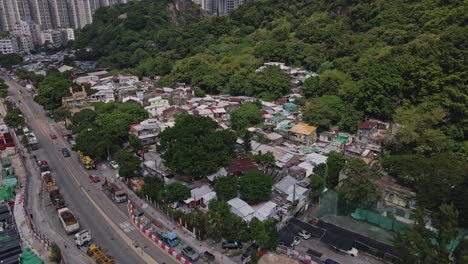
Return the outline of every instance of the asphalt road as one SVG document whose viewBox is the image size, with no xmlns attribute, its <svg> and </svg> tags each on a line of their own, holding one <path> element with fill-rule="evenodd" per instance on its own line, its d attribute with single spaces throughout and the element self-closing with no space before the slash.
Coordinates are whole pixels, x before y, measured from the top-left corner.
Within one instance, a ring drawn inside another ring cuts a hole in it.
<svg viewBox="0 0 468 264">
<path fill-rule="evenodd" d="M 65 141 L 48 121 L 42 108 L 32 100 L 32 96 L 16 82 L 6 81 L 10 86 L 10 96 L 18 102 L 18 106 L 22 111 L 28 125 L 36 135 L 39 143 L 39 150 L 35 151 L 38 159 L 44 159 L 48 161 L 56 180 L 69 208 L 75 213 L 82 228 L 91 230 L 94 242 L 104 248 L 114 259 L 116 263 L 176 263 L 176 261 L 165 252 L 151 242 L 137 230 L 129 227 L 130 221 L 127 213 L 118 208 L 101 190 L 100 184 L 92 183 L 88 178 L 89 171 L 85 170 L 79 161 L 76 153 L 71 152 L 71 157 L 67 158 L 62 157 L 61 149 L 65 147 L 70 149 Z M 49 137 L 51 132 L 57 134 L 57 139 L 53 140 Z M 57 223 L 61 232 L 65 233 L 58 220 Z M 70 242 L 73 237 L 69 236 Z"/>
</svg>

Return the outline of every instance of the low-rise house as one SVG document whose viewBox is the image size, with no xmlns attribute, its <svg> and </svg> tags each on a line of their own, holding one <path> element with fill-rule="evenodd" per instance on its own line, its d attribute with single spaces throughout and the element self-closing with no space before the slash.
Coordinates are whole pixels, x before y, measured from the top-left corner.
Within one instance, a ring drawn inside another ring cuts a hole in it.
<svg viewBox="0 0 468 264">
<path fill-rule="evenodd" d="M 187 112 L 187 111 L 177 106 L 172 106 L 162 111 L 161 115 L 161 119 L 166 122 L 170 122 L 175 121 L 176 117 L 181 114 L 186 114 Z"/>
<path fill-rule="evenodd" d="M 81 76 L 76 78 L 76 79 L 73 81 L 79 85 L 83 84 L 84 83 L 95 83 L 100 80 L 98 76 L 91 76 L 87 75 L 85 76 Z"/>
<path fill-rule="evenodd" d="M 271 201 L 266 201 L 268 202 L 262 203 L 251 207 L 254 209 L 254 217 L 263 222 L 271 218 L 278 218 L 277 213 L 276 214 L 278 205 L 275 203 Z"/>
<path fill-rule="evenodd" d="M 115 82 L 122 84 L 132 85 L 139 82 L 139 80 L 137 76 L 129 75 L 119 75 L 115 78 Z"/>
<path fill-rule="evenodd" d="M 241 157 L 236 158 L 228 167 L 226 171 L 230 174 L 239 175 L 249 171 L 252 171 L 257 169 L 257 164 L 252 160 L 246 157 Z"/>
<path fill-rule="evenodd" d="M 247 222 L 250 222 L 255 212 L 253 208 L 244 201 L 241 199 L 236 197 L 232 199 L 227 202 L 230 206 L 231 212 L 235 214 Z"/>
<path fill-rule="evenodd" d="M 378 120 L 373 119 L 369 119 L 359 125 L 358 128 L 355 139 L 357 143 L 361 144 L 364 147 L 373 151 L 380 152 L 383 141 L 384 142 L 389 124 Z"/>
<path fill-rule="evenodd" d="M 284 196 L 288 202 L 292 203 L 296 200 L 302 205 L 300 206 L 304 205 L 307 200 L 309 190 L 308 189 L 301 186 L 303 184 L 297 181 L 297 180 L 290 176 L 286 176 L 280 181 L 276 184 L 274 186 L 274 191 L 278 193 L 279 194 Z"/>
<path fill-rule="evenodd" d="M 94 110 L 94 106 L 92 106 L 90 100 L 87 95 L 87 93 L 84 86 L 83 85 L 81 91 L 75 93 L 71 87 L 69 88 L 70 96 L 68 96 L 62 97 L 62 106 L 65 108 L 69 109 L 72 114 L 73 115 L 78 112 L 85 109 L 89 109 Z"/>
<path fill-rule="evenodd" d="M 144 169 L 148 174 L 149 176 L 158 177 L 162 179 L 166 182 L 165 178 L 171 175 L 170 171 L 165 165 L 162 159 L 158 158 L 153 160 L 148 160 L 143 163 Z"/>
<path fill-rule="evenodd" d="M 315 127 L 302 122 L 301 122 L 289 129 L 289 139 L 296 142 L 307 145 L 310 145 L 316 142 L 317 138 L 317 128 Z"/>
<path fill-rule="evenodd" d="M 211 175 L 207 176 L 207 179 L 212 182 L 217 178 L 220 177 L 226 177 L 228 174 L 227 170 L 224 168 L 220 168 L 218 171 Z"/>
<path fill-rule="evenodd" d="M 195 188 L 191 190 L 191 197 L 187 199 L 184 201 L 187 205 L 196 206 L 204 206 L 208 205 L 211 200 L 216 199 L 216 192 L 215 192 L 207 185 L 202 185 L 202 186 Z"/>
<path fill-rule="evenodd" d="M 143 101 L 138 97 L 134 96 L 127 96 L 129 97 L 124 97 L 122 100 L 122 102 L 127 103 L 133 103 L 141 105 L 143 105 Z"/>
<path fill-rule="evenodd" d="M 266 145 L 252 140 L 252 153 L 260 154 L 259 153 L 265 154 L 270 152 L 274 155 L 275 159 L 275 166 L 279 168 L 286 168 L 290 167 L 295 164 L 300 160 L 303 155 L 299 154 L 300 153 L 295 153 L 283 147 Z"/>
<path fill-rule="evenodd" d="M 395 179 L 389 176 L 383 176 L 375 182 L 379 189 L 382 193 L 382 200 L 381 205 L 386 214 L 392 214 L 398 221 L 410 224 L 414 223 L 414 212 L 416 209 L 416 199 L 415 201 L 416 194 L 410 189 L 406 187 L 402 186 L 397 183 Z"/>
<path fill-rule="evenodd" d="M 143 147 L 150 145 L 155 144 L 157 140 L 157 138 L 160 132 L 160 128 L 159 121 L 156 119 L 147 119 L 137 124 L 135 124 L 130 127 L 130 133 L 131 133 L 135 135 L 139 138 L 141 142 Z"/>
<path fill-rule="evenodd" d="M 328 142 L 328 143 L 333 141 L 333 139 L 335 139 L 337 135 L 337 133 L 330 131 L 324 131 L 319 134 L 319 141 L 322 142 Z"/>
<path fill-rule="evenodd" d="M 169 100 L 165 99 L 164 99 L 160 96 L 156 96 L 158 97 L 154 97 L 149 99 L 148 98 L 149 106 L 157 107 L 160 107 L 169 106 Z"/>
<path fill-rule="evenodd" d="M 90 100 L 93 102 L 101 102 L 106 103 L 115 101 L 115 96 L 112 84 L 104 84 L 102 85 L 97 85 L 90 87 L 92 88 L 90 89 L 97 90 L 97 92 L 89 96 Z"/>
<path fill-rule="evenodd" d="M 265 135 L 268 140 L 270 140 L 272 144 L 277 145 L 281 144 L 283 141 L 283 136 L 277 133 L 273 132 L 271 133 L 269 133 Z"/>
</svg>

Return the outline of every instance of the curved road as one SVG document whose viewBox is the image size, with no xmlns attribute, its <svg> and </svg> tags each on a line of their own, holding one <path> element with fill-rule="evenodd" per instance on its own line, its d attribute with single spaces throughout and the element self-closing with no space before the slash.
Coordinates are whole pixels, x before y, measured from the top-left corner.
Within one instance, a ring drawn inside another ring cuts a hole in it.
<svg viewBox="0 0 468 264">
<path fill-rule="evenodd" d="M 117 207 L 126 205 L 115 205 L 101 190 L 100 184 L 91 183 L 87 176 L 90 172 L 84 169 L 79 161 L 76 153 L 71 152 L 71 157 L 65 159 L 60 152 L 62 148 L 69 147 L 57 131 L 53 131 L 45 115 L 43 108 L 34 102 L 30 94 L 18 84 L 12 81 L 5 81 L 10 87 L 10 96 L 17 102 L 21 100 L 17 105 L 21 110 L 29 127 L 34 131 L 39 143 L 39 150 L 34 154 L 40 159 L 44 159 L 48 161 L 54 175 L 68 206 L 76 215 L 82 228 L 91 230 L 94 241 L 101 246 L 114 258 L 116 263 L 176 263 L 176 260 L 151 242 L 137 230 L 131 227 L 127 212 Z M 50 137 L 51 131 L 59 136 L 54 141 Z M 60 230 L 64 232 L 62 226 Z"/>
</svg>

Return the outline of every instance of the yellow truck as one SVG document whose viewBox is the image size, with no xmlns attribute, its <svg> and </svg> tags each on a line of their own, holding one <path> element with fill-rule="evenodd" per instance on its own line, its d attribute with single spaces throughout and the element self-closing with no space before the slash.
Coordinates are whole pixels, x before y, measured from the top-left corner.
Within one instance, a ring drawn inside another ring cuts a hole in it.
<svg viewBox="0 0 468 264">
<path fill-rule="evenodd" d="M 88 248 L 87 252 L 88 256 L 92 257 L 96 262 L 98 264 L 112 264 L 114 263 L 112 258 L 110 256 L 109 257 L 105 251 L 95 244 L 91 244 Z"/>
<path fill-rule="evenodd" d="M 94 160 L 90 157 L 85 155 L 80 151 L 78 151 L 80 161 L 82 162 L 85 168 L 89 170 L 94 169 L 96 168 Z"/>
</svg>

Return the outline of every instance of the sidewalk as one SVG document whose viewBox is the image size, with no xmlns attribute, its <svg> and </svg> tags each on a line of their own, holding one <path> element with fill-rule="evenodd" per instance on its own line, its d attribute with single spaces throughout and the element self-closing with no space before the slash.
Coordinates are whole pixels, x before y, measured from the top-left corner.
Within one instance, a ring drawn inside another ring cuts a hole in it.
<svg viewBox="0 0 468 264">
<path fill-rule="evenodd" d="M 201 255 L 206 251 L 208 251 L 216 256 L 217 263 L 230 264 L 236 263 L 228 257 L 224 255 L 216 249 L 214 247 L 210 247 L 207 243 L 198 240 L 190 234 L 183 230 L 180 226 L 176 225 L 164 214 L 160 212 L 154 208 L 144 200 L 140 198 L 122 182 L 114 178 L 114 179 L 127 193 L 131 202 L 136 206 L 138 210 L 143 211 L 146 215 L 150 216 L 162 224 L 165 228 L 175 232 L 182 241 L 193 248 Z"/>
</svg>

